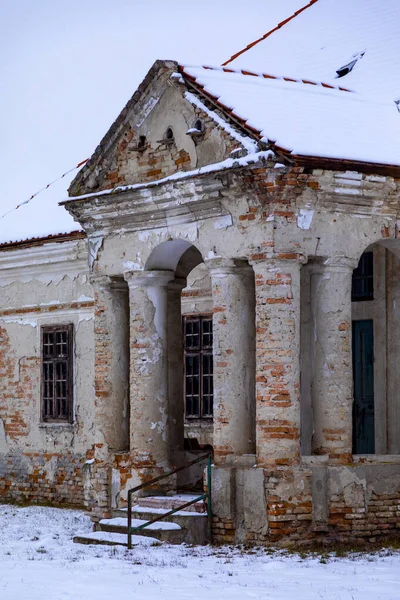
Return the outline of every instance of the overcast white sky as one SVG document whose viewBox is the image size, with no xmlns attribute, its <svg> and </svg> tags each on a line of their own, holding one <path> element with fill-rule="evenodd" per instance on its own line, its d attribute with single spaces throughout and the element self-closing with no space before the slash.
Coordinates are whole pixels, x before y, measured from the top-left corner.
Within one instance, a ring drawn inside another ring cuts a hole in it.
<svg viewBox="0 0 400 600">
<path fill-rule="evenodd" d="M 263 34 L 283 19 L 305 4 L 306 0 L 171 0 L 113 0 L 1 0 L 0 41 L 0 113 L 2 117 L 2 138 L 0 214 L 19 203 L 77 163 L 91 155 L 97 145 L 156 59 L 174 59 L 187 64 L 220 64 L 245 45 Z M 13 216 L 0 220 L 0 242 L 45 233 L 38 225 L 48 212 L 49 203 L 55 204 L 65 198 L 69 177 L 34 199 L 30 208 L 20 209 Z"/>
</svg>

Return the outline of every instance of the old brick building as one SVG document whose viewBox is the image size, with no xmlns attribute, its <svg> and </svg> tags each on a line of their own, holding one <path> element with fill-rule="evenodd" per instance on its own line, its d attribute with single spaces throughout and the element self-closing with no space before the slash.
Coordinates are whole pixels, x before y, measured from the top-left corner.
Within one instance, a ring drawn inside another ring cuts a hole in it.
<svg viewBox="0 0 400 600">
<path fill-rule="evenodd" d="M 126 502 L 128 488 L 187 461 L 195 445 L 213 448 L 213 534 L 216 541 L 255 541 L 374 538 L 395 533 L 400 524 L 400 410 L 398 362 L 399 353 L 400 259 L 399 224 L 400 158 L 399 74 L 392 72 L 399 8 L 391 1 L 383 9 L 377 1 L 312 0 L 305 8 L 220 67 L 192 67 L 158 60 L 70 187 L 70 198 L 62 204 L 84 231 L 0 246 L 0 496 L 5 500 L 54 501 L 88 506 L 99 516 Z M 173 488 L 191 484 L 179 478 L 169 484 Z"/>
</svg>

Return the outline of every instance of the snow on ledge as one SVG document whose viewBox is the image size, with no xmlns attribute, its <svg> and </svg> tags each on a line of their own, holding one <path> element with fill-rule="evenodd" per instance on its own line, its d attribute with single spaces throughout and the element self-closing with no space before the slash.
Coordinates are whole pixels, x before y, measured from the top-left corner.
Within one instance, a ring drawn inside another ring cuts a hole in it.
<svg viewBox="0 0 400 600">
<path fill-rule="evenodd" d="M 257 143 L 248 136 L 244 136 L 237 131 L 214 111 L 208 109 L 200 99 L 191 92 L 185 92 L 186 99 L 192 104 L 207 114 L 211 118 L 226 132 L 237 141 L 250 153 L 256 153 L 258 149 Z"/>
<path fill-rule="evenodd" d="M 78 196 L 70 197 L 59 204 L 61 205 L 68 204 L 69 202 L 98 197 L 126 191 L 132 191 L 149 188 L 171 182 L 182 180 L 196 176 L 242 166 L 246 166 L 253 163 L 267 160 L 270 158 L 275 158 L 275 153 L 271 150 L 267 150 L 249 154 L 244 157 L 238 158 L 228 158 L 223 161 L 204 166 L 190 171 L 180 171 L 164 178 L 145 183 L 141 183 L 116 187 L 111 189 L 91 193 Z"/>
</svg>

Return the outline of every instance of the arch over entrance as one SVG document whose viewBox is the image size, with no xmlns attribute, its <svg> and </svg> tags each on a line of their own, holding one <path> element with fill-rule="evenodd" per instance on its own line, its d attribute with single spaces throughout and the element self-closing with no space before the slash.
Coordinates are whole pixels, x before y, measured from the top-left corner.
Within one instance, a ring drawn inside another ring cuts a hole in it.
<svg viewBox="0 0 400 600">
<path fill-rule="evenodd" d="M 320 257 L 308 263 L 302 272 L 301 331 L 301 432 L 302 454 L 327 455 L 333 460 L 352 461 L 352 455 L 375 454 L 379 455 L 400 454 L 400 371 L 398 367 L 400 352 L 400 240 L 385 239 L 372 242 L 356 257 Z"/>
<path fill-rule="evenodd" d="M 131 391 L 131 447 L 139 465 L 148 466 L 155 470 L 164 470 L 173 465 L 181 465 L 186 458 L 184 416 L 185 412 L 185 400 L 189 396 L 200 405 L 203 390 L 204 366 L 208 360 L 208 384 L 211 391 L 208 395 L 212 398 L 212 344 L 208 349 L 208 353 L 203 353 L 201 344 L 203 329 L 191 337 L 200 342 L 192 345 L 190 354 L 184 356 L 181 298 L 182 291 L 186 286 L 188 274 L 204 262 L 200 251 L 187 240 L 175 239 L 161 243 L 153 249 L 146 262 L 144 271 L 124 273 L 130 289 Z M 193 480 L 202 479 L 202 465 L 197 474 L 192 471 L 190 481 L 177 481 L 178 485 L 193 485 Z M 209 314 L 210 329 L 208 337 L 212 341 L 212 314 Z M 211 302 L 211 288 L 207 292 Z M 185 371 L 190 366 L 190 372 Z"/>
<path fill-rule="evenodd" d="M 210 433 L 217 463 L 237 461 L 237 457 L 254 455 L 255 447 L 255 282 L 254 271 L 246 259 L 217 257 L 204 261 L 200 251 L 188 241 L 177 239 L 165 241 L 152 250 L 145 264 L 145 270 L 124 273 L 130 289 L 131 389 L 131 448 L 139 463 L 146 462 L 157 468 L 179 463 L 185 458 L 184 431 L 199 439 L 203 432 L 193 431 L 193 423 L 208 419 L 208 423 L 214 418 Z M 182 292 L 191 273 L 196 273 L 196 289 L 192 287 L 184 292 L 185 304 L 184 316 L 188 317 L 184 337 L 182 329 Z M 184 405 L 186 409 L 186 426 L 184 420 Z"/>
<path fill-rule="evenodd" d="M 163 242 L 153 249 L 145 264 L 145 270 L 149 271 L 160 270 L 173 271 L 176 278 L 186 278 L 191 271 L 198 265 L 203 262 L 203 258 L 199 250 L 192 244 L 185 240 L 176 239 Z"/>
<path fill-rule="evenodd" d="M 400 399 L 399 395 L 400 383 L 400 372 L 398 366 L 400 351 L 400 240 L 389 239 L 377 242 L 367 247 L 361 256 L 357 268 L 353 271 L 352 284 L 352 354 L 354 393 L 353 414 L 353 454 L 400 454 Z"/>
</svg>

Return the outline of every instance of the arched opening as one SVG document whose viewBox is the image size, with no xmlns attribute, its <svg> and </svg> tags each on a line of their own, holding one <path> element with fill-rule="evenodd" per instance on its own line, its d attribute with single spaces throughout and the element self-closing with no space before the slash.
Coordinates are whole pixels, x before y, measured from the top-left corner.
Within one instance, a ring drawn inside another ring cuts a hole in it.
<svg viewBox="0 0 400 600">
<path fill-rule="evenodd" d="M 352 455 L 400 455 L 400 371 L 398 364 L 400 353 L 400 241 L 387 239 L 369 245 L 360 256 L 355 268 L 353 259 L 341 255 L 318 258 L 303 267 L 301 277 L 301 330 L 300 334 L 301 400 L 301 455 L 327 455 L 335 458 L 345 456 L 348 460 Z"/>
<path fill-rule="evenodd" d="M 179 465 L 188 461 L 196 454 L 212 448 L 213 428 L 213 378 L 212 335 L 212 304 L 210 276 L 198 249 L 186 240 L 175 239 L 163 242 L 152 251 L 145 265 L 146 271 L 173 271 L 174 277 L 168 288 L 168 312 L 167 339 L 169 435 L 170 459 L 172 464 Z M 177 488 L 194 489 L 202 484 L 202 464 L 178 475 Z"/>
<path fill-rule="evenodd" d="M 357 268 L 353 271 L 352 284 L 352 355 L 354 394 L 353 411 L 353 454 L 400 454 L 400 404 L 399 400 L 400 372 L 398 365 L 400 354 L 400 284 L 398 275 L 400 271 L 400 245 L 397 240 L 388 240 L 373 244 L 366 249 L 361 256 Z"/>
</svg>

